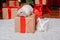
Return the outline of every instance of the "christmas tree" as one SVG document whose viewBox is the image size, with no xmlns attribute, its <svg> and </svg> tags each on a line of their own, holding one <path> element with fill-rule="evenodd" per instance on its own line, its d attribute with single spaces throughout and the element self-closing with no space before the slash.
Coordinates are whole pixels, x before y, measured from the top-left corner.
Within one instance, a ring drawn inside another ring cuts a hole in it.
<svg viewBox="0 0 60 40">
<path fill-rule="evenodd" d="M 34 5 L 33 0 L 26 0 L 26 3 L 31 5 L 32 7 Z"/>
</svg>

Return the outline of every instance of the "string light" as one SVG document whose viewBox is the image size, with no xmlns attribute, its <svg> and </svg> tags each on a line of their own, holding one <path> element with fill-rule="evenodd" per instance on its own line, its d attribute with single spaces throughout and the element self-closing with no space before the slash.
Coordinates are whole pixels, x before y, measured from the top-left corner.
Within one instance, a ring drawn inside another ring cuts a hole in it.
<svg viewBox="0 0 60 40">
<path fill-rule="evenodd" d="M 21 0 L 18 0 L 18 2 L 21 2 Z"/>
</svg>

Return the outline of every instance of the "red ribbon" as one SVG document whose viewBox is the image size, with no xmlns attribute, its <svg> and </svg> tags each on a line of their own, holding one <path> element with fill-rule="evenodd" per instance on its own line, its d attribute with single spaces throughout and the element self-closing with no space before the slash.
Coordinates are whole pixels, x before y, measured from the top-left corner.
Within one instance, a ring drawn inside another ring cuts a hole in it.
<svg viewBox="0 0 60 40">
<path fill-rule="evenodd" d="M 52 12 L 46 5 L 46 9 L 50 15 L 51 13 L 52 15 Z"/>
<path fill-rule="evenodd" d="M 42 9 L 43 11 L 42 7 L 43 3 L 42 5 L 42 0 L 39 0 L 40 4 L 40 15 L 41 13 L 40 18 L 42 18 Z"/>
<path fill-rule="evenodd" d="M 39 0 L 39 5 L 42 6 L 42 0 Z"/>
<path fill-rule="evenodd" d="M 37 19 L 38 17 L 42 18 L 42 0 L 39 0 L 39 4 L 35 4 L 34 7 L 34 11 L 36 18 L 36 25 L 37 23 Z"/>
<path fill-rule="evenodd" d="M 42 17 L 42 0 L 39 0 L 39 4 L 35 4 L 34 7 L 34 13 L 36 14 L 36 18 L 40 17 L 41 19 Z"/>
<path fill-rule="evenodd" d="M 20 17 L 20 31 L 21 33 L 25 33 L 26 29 L 26 25 L 25 22 L 26 24 L 25 17 Z"/>
<path fill-rule="evenodd" d="M 2 8 L 18 8 L 18 9 L 22 7 L 20 6 L 5 6 Z"/>
<path fill-rule="evenodd" d="M 39 17 L 42 18 L 42 7 L 38 6 L 34 6 L 34 12 L 36 16 L 37 19 Z"/>
<path fill-rule="evenodd" d="M 16 5 L 17 7 L 16 0 L 14 2 L 15 7 Z"/>
<path fill-rule="evenodd" d="M 8 8 L 8 19 L 11 19 L 11 8 Z"/>
</svg>

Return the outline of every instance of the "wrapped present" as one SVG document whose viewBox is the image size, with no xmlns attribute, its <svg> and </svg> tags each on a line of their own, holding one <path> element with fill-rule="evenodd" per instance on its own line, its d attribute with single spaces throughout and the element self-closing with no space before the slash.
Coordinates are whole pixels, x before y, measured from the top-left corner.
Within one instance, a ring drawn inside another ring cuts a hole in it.
<svg viewBox="0 0 60 40">
<path fill-rule="evenodd" d="M 33 15 L 26 17 L 15 17 L 15 32 L 26 33 L 34 33 L 35 31 L 35 15 L 33 13 Z"/>
<path fill-rule="evenodd" d="M 17 1 L 8 1 L 8 5 L 11 6 L 19 6 L 19 2 Z"/>
<path fill-rule="evenodd" d="M 17 17 L 17 12 L 20 7 L 19 8 L 17 7 L 3 7 L 2 10 L 3 15 L 3 19 L 11 19 L 15 18 L 16 15 Z"/>
</svg>

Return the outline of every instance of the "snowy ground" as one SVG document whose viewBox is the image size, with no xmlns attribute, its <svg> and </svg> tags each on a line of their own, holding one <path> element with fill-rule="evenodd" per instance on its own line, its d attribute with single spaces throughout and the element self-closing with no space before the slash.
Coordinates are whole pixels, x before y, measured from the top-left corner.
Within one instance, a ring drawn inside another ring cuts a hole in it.
<svg viewBox="0 0 60 40">
<path fill-rule="evenodd" d="M 0 20 L 0 40 L 60 40 L 60 19 L 50 19 L 49 24 L 49 28 L 47 32 L 41 32 L 37 31 L 34 33 L 27 33 L 23 34 L 19 33 L 15 33 L 14 28 L 14 20 L 12 19 L 10 20 Z"/>
</svg>

